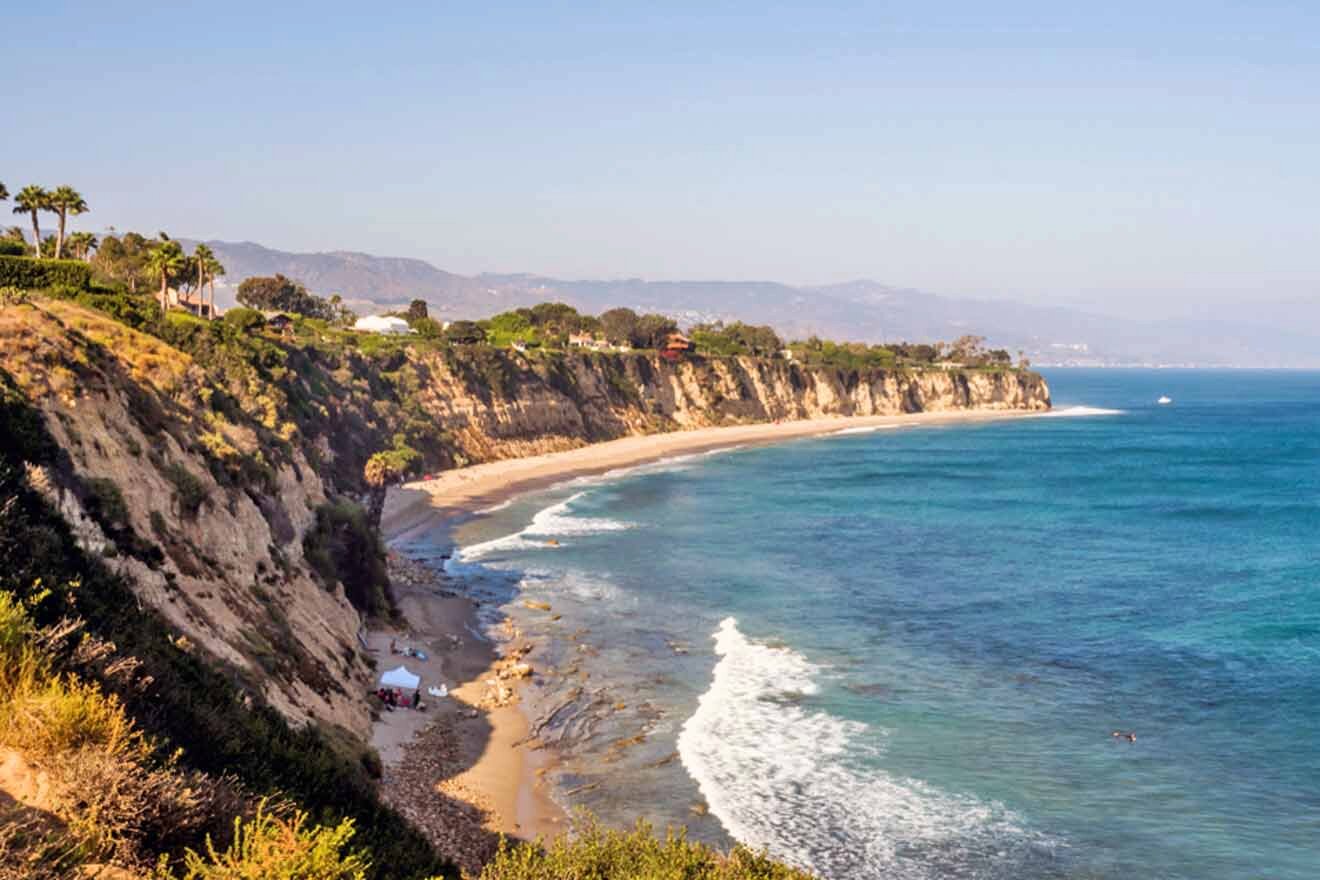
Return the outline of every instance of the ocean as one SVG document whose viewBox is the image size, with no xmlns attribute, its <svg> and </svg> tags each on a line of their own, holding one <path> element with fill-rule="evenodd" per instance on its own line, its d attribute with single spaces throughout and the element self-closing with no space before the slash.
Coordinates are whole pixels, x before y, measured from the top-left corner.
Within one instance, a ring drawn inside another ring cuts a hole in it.
<svg viewBox="0 0 1320 880">
<path fill-rule="evenodd" d="M 859 432 L 674 459 L 528 494 L 459 527 L 455 554 L 443 532 L 422 535 L 404 550 L 448 567 L 539 645 L 533 660 L 542 672 L 525 701 L 540 740 L 562 750 L 554 777 L 558 799 L 615 823 L 686 824 L 692 837 L 727 846 L 737 840 L 830 878 L 1314 878 L 1320 875 L 1320 373 L 1250 371 L 1047 370 L 1056 406 L 1052 414 L 991 423 Z M 551 613 L 525 607 L 527 599 L 551 604 Z"/>
</svg>

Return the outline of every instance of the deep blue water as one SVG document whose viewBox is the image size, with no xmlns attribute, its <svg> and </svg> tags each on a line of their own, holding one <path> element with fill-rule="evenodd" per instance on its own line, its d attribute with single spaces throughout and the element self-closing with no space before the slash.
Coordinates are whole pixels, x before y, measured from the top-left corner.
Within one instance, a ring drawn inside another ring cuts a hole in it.
<svg viewBox="0 0 1320 880">
<path fill-rule="evenodd" d="M 758 845 L 830 877 L 1057 877 L 1314 878 L 1320 876 L 1320 374 L 1279 372 L 1050 371 L 1057 415 L 987 424 L 849 434 L 684 459 L 532 495 L 463 527 L 456 565 L 541 642 L 537 666 L 550 670 L 530 706 L 541 715 L 560 709 L 543 731 L 570 749 L 559 779 L 561 796 L 623 823 L 638 815 L 688 825 L 697 837 Z M 561 620 L 520 606 L 528 596 L 550 601 Z"/>
</svg>

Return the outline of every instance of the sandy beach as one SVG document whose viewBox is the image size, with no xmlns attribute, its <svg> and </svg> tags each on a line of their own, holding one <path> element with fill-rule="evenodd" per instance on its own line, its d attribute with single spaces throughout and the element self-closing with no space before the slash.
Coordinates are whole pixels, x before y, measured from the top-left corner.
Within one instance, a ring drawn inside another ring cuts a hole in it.
<svg viewBox="0 0 1320 880">
<path fill-rule="evenodd" d="M 979 422 L 1035 416 L 1035 412 L 995 410 L 972 410 L 862 417 L 843 417 L 706 428 L 628 437 L 537 456 L 489 462 L 442 473 L 430 480 L 416 481 L 390 489 L 382 515 L 381 529 L 387 541 L 394 541 L 420 525 L 433 523 L 435 517 L 462 518 L 524 492 L 540 489 L 573 477 L 593 475 L 674 456 L 739 446 L 765 444 L 842 432 Z"/>
<path fill-rule="evenodd" d="M 457 863 L 468 875 L 475 875 L 497 847 L 500 835 L 528 840 L 554 836 L 564 828 L 564 813 L 549 796 L 539 774 L 549 757 L 526 746 L 528 722 L 517 703 L 518 666 L 535 657 L 513 628 L 501 646 L 477 637 L 476 603 L 447 589 L 444 576 L 391 552 L 391 577 L 406 627 L 373 630 L 367 639 L 379 674 L 402 665 L 421 678 L 423 712 L 409 708 L 382 709 L 373 727 L 372 743 L 383 764 L 382 795 L 430 837 L 440 853 Z M 447 688 L 447 697 L 431 697 L 427 688 Z"/>
<path fill-rule="evenodd" d="M 383 758 L 383 795 L 428 834 L 442 852 L 473 875 L 496 848 L 500 834 L 523 839 L 553 836 L 567 828 L 567 818 L 540 778 L 554 758 L 528 740 L 529 722 L 518 705 L 518 685 L 536 665 L 536 647 L 510 627 L 499 645 L 477 638 L 476 602 L 459 594 L 463 585 L 391 551 L 391 575 L 407 629 L 372 631 L 369 644 L 381 672 L 402 664 L 423 677 L 422 690 L 445 683 L 449 697 L 429 700 L 427 711 L 383 711 L 373 728 L 373 744 Z M 676 456 L 834 433 L 987 421 L 1030 415 L 1011 411 L 972 411 L 850 418 L 836 418 L 703 429 L 625 438 L 560 452 L 475 465 L 391 489 L 382 516 L 382 533 L 389 543 L 405 538 L 416 528 L 433 526 L 437 518 L 456 523 L 508 498 L 580 476 L 597 474 Z M 390 652 L 394 649 L 420 648 L 428 659 Z"/>
</svg>

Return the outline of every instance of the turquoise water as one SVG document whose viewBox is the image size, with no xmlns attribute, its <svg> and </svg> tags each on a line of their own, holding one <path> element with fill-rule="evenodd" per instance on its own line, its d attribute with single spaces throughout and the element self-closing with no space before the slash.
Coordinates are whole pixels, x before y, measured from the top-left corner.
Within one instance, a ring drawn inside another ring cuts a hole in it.
<svg viewBox="0 0 1320 880">
<path fill-rule="evenodd" d="M 537 667 L 555 672 L 537 683 L 529 707 L 568 756 L 558 777 L 561 798 L 621 822 L 639 814 L 719 843 L 739 839 L 831 877 L 1061 877 L 1312 878 L 1320 876 L 1320 373 L 1060 370 L 1049 374 L 1056 414 L 992 424 L 855 433 L 683 459 L 565 486 L 520 500 L 464 526 L 451 567 L 538 641 Z M 524 597 L 550 601 L 561 620 L 520 607 Z M 411 550 L 440 556 L 442 538 L 419 538 Z"/>
</svg>

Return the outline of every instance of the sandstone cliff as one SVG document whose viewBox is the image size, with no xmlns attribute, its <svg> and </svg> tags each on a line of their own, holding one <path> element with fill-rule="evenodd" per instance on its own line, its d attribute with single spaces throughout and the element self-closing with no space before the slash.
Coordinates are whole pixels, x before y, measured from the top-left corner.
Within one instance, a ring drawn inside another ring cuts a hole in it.
<svg viewBox="0 0 1320 880">
<path fill-rule="evenodd" d="M 651 354 L 578 354 L 524 357 L 502 352 L 498 364 L 489 365 L 485 377 L 473 375 L 472 365 L 453 353 L 424 355 L 418 363 L 427 378 L 421 404 L 449 439 L 460 462 L 469 463 L 559 450 L 629 435 L 721 425 L 838 416 L 862 416 L 967 409 L 1039 411 L 1050 408 L 1049 388 L 1040 375 L 1022 371 L 873 370 L 864 373 L 750 358 L 691 359 L 672 363 Z"/>
</svg>

